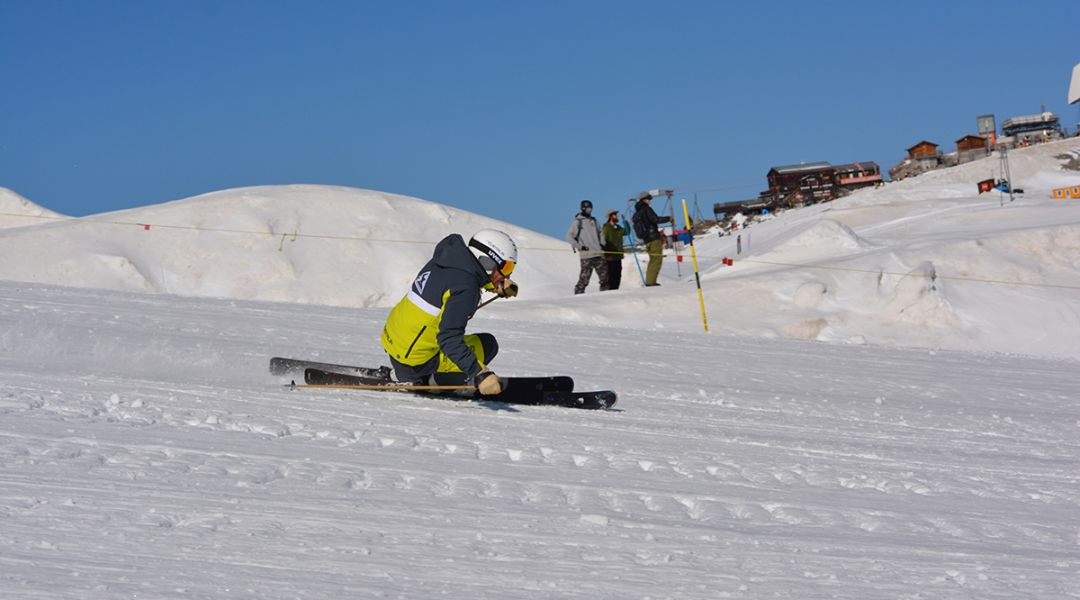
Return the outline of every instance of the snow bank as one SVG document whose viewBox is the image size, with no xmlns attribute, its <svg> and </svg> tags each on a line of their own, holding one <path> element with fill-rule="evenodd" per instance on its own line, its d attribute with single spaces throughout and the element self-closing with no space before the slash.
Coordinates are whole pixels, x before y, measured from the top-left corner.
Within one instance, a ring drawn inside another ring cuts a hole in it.
<svg viewBox="0 0 1080 600">
<path fill-rule="evenodd" d="M 728 236 L 703 235 L 696 240 L 706 312 L 713 332 L 864 344 L 945 347 L 1080 358 L 1080 310 L 1075 300 L 1080 284 L 1079 252 L 1080 202 L 1051 199 L 1049 190 L 1080 181 L 1078 172 L 1062 167 L 1080 154 L 1080 140 L 1068 140 L 1010 152 L 1014 185 L 1027 191 L 1011 202 L 999 193 L 977 194 L 976 181 L 1000 174 L 997 156 L 860 192 L 829 203 L 786 212 Z M 598 295 L 595 280 L 584 297 L 571 295 L 580 264 L 565 242 L 516 226 L 416 198 L 342 187 L 299 185 L 226 190 L 189 199 L 81 219 L 0 231 L 0 254 L 21 259 L 0 263 L 1 279 L 121 290 L 353 307 L 386 307 L 396 302 L 437 241 L 450 232 L 468 234 L 485 226 L 506 229 L 518 242 L 522 258 L 515 278 L 521 285 L 522 297 L 483 309 L 494 318 L 694 332 L 703 328 L 690 260 L 679 263 L 670 253 L 665 260 L 660 288 L 644 289 L 632 255 L 623 261 L 623 290 Z"/>
<path fill-rule="evenodd" d="M 61 214 L 35 204 L 11 190 L 0 186 L 0 229 L 10 228 L 41 224 L 51 218 L 64 218 Z"/>
<path fill-rule="evenodd" d="M 11 280 L 196 296 L 293 302 L 357 307 L 388 306 L 397 301 L 438 240 L 453 231 L 467 235 L 486 226 L 504 229 L 519 242 L 521 267 L 515 276 L 531 294 L 542 294 L 547 283 L 576 265 L 567 244 L 513 225 L 414 198 L 364 190 L 326 186 L 297 185 L 247 188 L 217 192 L 189 199 L 62 222 L 0 236 L 0 252 L 17 252 L 28 259 L 0 265 L 0 277 Z"/>
</svg>

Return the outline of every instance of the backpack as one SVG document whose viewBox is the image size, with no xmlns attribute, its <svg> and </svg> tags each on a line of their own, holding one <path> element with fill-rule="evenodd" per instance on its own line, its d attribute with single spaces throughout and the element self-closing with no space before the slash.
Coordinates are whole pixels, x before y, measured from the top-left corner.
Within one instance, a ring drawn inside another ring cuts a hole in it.
<svg viewBox="0 0 1080 600">
<path fill-rule="evenodd" d="M 639 240 L 644 240 L 650 232 L 643 218 L 644 214 L 644 210 L 638 210 L 634 215 L 632 219 L 634 232 Z"/>
</svg>

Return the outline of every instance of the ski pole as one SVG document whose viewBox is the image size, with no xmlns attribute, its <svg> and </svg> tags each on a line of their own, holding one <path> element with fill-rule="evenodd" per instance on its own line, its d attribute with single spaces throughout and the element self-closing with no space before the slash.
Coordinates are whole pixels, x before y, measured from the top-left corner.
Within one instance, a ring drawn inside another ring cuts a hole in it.
<svg viewBox="0 0 1080 600">
<path fill-rule="evenodd" d="M 510 297 L 503 295 L 496 295 L 496 296 L 484 302 L 477 306 L 476 310 L 478 310 L 489 304 L 499 298 L 504 297 Z M 511 286 L 515 296 L 516 296 L 517 290 L 518 289 L 516 283 L 511 282 Z"/>
<path fill-rule="evenodd" d="M 631 242 L 631 250 L 641 278 L 643 286 L 645 283 L 645 277 L 639 261 L 636 249 L 634 247 L 636 243 L 632 230 L 624 215 L 620 215 L 626 228 L 627 234 Z"/>
<path fill-rule="evenodd" d="M 681 267 L 682 257 L 679 251 L 678 244 L 678 239 L 676 231 L 675 206 L 670 195 L 669 197 L 672 235 L 671 242 L 671 246 L 675 253 L 677 258 L 676 262 L 677 276 L 681 278 Z M 684 213 L 686 212 L 685 199 L 683 199 L 684 207 Z M 689 224 L 687 224 L 688 231 L 690 228 Z"/>
</svg>

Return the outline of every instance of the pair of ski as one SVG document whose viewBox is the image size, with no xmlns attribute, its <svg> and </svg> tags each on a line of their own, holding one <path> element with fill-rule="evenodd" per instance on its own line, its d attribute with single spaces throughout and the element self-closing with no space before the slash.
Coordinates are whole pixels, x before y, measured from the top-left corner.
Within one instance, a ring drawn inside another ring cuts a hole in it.
<svg viewBox="0 0 1080 600">
<path fill-rule="evenodd" d="M 615 392 L 608 390 L 584 392 L 575 392 L 573 378 L 566 376 L 534 377 L 513 377 L 503 378 L 503 391 L 497 395 L 482 396 L 474 389 L 458 390 L 472 393 L 467 395 L 436 393 L 450 391 L 433 386 L 400 385 L 390 380 L 390 367 L 367 368 L 279 357 L 270 359 L 270 374 L 278 376 L 303 373 L 305 388 L 358 389 L 378 391 L 396 391 L 459 400 L 487 401 L 523 405 L 544 405 L 593 410 L 611 408 L 617 400 Z M 292 385 L 298 387 L 294 381 Z"/>
</svg>

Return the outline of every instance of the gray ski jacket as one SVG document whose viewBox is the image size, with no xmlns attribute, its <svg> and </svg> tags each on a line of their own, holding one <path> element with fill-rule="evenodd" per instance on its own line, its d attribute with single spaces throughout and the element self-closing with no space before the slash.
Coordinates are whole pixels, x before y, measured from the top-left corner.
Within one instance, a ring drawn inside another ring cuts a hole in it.
<svg viewBox="0 0 1080 600">
<path fill-rule="evenodd" d="M 567 233 L 566 239 L 580 255 L 580 259 L 584 260 L 603 255 L 603 235 L 597 220 L 593 217 L 578 213 L 570 227 Z"/>
</svg>

